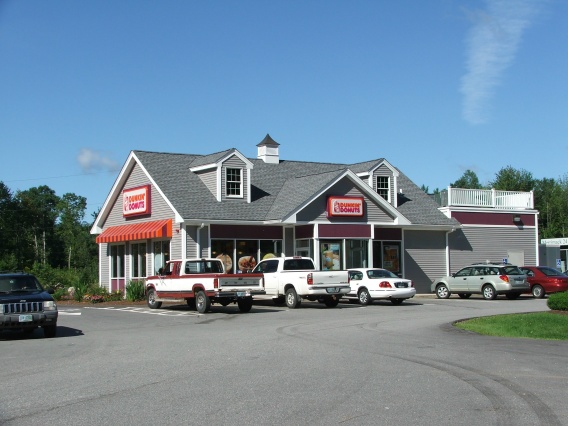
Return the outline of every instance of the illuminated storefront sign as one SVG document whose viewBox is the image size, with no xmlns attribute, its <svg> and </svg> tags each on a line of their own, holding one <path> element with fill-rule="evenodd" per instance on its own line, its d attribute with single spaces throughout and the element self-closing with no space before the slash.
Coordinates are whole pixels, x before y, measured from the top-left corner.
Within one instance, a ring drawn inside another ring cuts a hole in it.
<svg viewBox="0 0 568 426">
<path fill-rule="evenodd" d="M 150 203 L 150 184 L 138 187 L 129 189 L 123 191 L 123 217 L 138 215 L 151 214 Z"/>
<path fill-rule="evenodd" d="M 327 209 L 327 216 L 330 217 L 347 216 L 354 217 L 362 217 L 364 213 L 364 201 L 362 197 L 339 197 L 331 196 L 328 198 Z"/>
</svg>

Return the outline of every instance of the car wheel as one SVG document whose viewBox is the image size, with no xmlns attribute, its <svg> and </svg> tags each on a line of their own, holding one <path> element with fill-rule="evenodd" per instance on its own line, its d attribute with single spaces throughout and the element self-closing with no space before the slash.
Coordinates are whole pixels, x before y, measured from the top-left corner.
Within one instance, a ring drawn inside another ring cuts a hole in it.
<svg viewBox="0 0 568 426">
<path fill-rule="evenodd" d="M 390 299 L 391 303 L 394 305 L 399 305 L 403 303 L 404 299 Z"/>
<path fill-rule="evenodd" d="M 438 298 L 442 299 L 446 299 L 450 297 L 451 293 L 448 288 L 445 284 L 439 284 L 436 288 L 436 294 Z"/>
<path fill-rule="evenodd" d="M 291 309 L 295 309 L 299 307 L 302 301 L 298 298 L 297 293 L 293 287 L 286 290 L 285 297 L 286 305 Z"/>
<path fill-rule="evenodd" d="M 57 326 L 55 325 L 50 325 L 48 326 L 43 326 L 44 337 L 47 338 L 52 338 L 56 337 L 57 331 Z"/>
<path fill-rule="evenodd" d="M 210 308 L 210 300 L 209 298 L 204 291 L 200 290 L 201 291 L 198 291 L 195 298 L 196 308 L 199 313 L 206 313 Z"/>
<path fill-rule="evenodd" d="M 162 302 L 156 301 L 157 297 L 155 289 L 152 288 L 148 290 L 147 297 L 147 304 L 150 309 L 158 309 L 162 306 Z"/>
<path fill-rule="evenodd" d="M 370 304 L 371 300 L 370 294 L 369 293 L 367 289 L 364 288 L 359 291 L 358 296 L 359 303 L 364 306 Z"/>
<path fill-rule="evenodd" d="M 471 293 L 459 293 L 458 296 L 463 299 L 467 299 L 471 297 Z"/>
<path fill-rule="evenodd" d="M 237 300 L 237 304 L 239 308 L 240 312 L 245 313 L 249 312 L 251 309 L 253 305 L 253 301 L 252 297 L 246 297 L 248 298 L 239 299 Z"/>
<path fill-rule="evenodd" d="M 510 300 L 514 300 L 517 299 L 520 295 L 520 293 L 507 293 L 506 296 L 506 298 Z"/>
<path fill-rule="evenodd" d="M 493 286 L 489 285 L 485 285 L 482 289 L 483 298 L 487 300 L 494 300 L 497 296 L 497 294 Z"/>
<path fill-rule="evenodd" d="M 545 294 L 545 292 L 542 286 L 541 286 L 537 284 L 533 286 L 531 291 L 534 298 L 543 298 Z"/>
</svg>

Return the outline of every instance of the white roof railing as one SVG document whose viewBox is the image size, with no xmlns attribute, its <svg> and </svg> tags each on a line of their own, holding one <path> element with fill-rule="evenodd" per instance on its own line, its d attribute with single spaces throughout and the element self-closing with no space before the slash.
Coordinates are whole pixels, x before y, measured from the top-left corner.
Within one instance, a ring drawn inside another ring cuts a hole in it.
<svg viewBox="0 0 568 426">
<path fill-rule="evenodd" d="M 441 194 L 441 201 L 442 206 L 486 207 L 500 209 L 534 209 L 534 202 L 533 191 L 528 192 L 516 191 L 504 191 L 492 189 L 488 190 L 484 189 L 465 189 L 448 187 L 448 189 L 440 192 L 447 194 Z"/>
</svg>

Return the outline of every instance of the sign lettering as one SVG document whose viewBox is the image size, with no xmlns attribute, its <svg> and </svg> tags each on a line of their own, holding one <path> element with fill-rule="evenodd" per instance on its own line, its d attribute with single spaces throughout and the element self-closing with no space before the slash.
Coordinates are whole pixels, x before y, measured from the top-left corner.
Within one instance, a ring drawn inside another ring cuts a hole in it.
<svg viewBox="0 0 568 426">
<path fill-rule="evenodd" d="M 148 214 L 151 212 L 150 207 L 150 185 L 146 185 L 139 187 L 128 189 L 123 191 L 123 217 L 137 215 Z"/>
</svg>

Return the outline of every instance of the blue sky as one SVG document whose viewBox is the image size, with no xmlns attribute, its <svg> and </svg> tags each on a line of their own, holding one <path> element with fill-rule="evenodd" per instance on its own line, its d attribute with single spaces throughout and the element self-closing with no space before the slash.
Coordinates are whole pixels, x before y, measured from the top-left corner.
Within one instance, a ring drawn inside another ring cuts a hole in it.
<svg viewBox="0 0 568 426">
<path fill-rule="evenodd" d="M 247 157 L 256 157 L 258 144 L 268 132 L 280 145 L 281 159 L 346 163 L 385 158 L 419 185 L 443 189 L 471 168 L 485 184 L 502 168 L 507 166 L 530 171 L 536 179 L 564 177 L 568 150 L 568 11 L 567 0 L 290 0 L 286 1 L 94 0 L 0 0 L 0 144 L 3 152 L 0 178 L 13 192 L 45 184 L 60 196 L 69 192 L 88 198 L 86 221 L 103 204 L 131 149 L 203 155 L 235 147 Z"/>
</svg>

